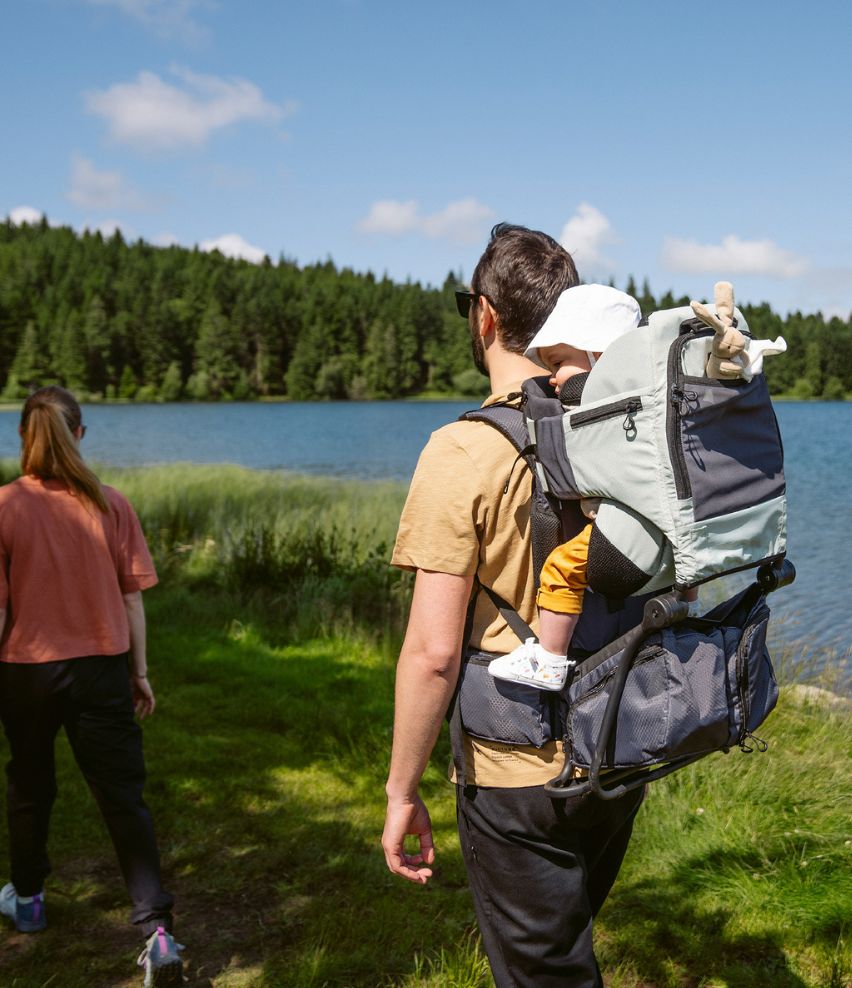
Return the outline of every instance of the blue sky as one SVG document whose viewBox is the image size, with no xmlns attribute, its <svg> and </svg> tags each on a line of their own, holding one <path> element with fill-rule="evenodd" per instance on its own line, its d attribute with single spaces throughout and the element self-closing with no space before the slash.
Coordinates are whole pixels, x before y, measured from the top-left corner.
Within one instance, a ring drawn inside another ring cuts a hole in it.
<svg viewBox="0 0 852 988">
<path fill-rule="evenodd" d="M 852 6 L 836 0 L 807 5 L 786 0 L 697 3 L 681 0 L 550 0 L 407 3 L 382 0 L 242 0 L 21 0 L 2 5 L 0 212 L 20 221 L 44 211 L 52 222 L 110 230 L 119 225 L 127 238 L 219 248 L 249 257 L 284 255 L 303 264 L 331 257 L 338 265 L 436 284 L 452 269 L 469 275 L 494 222 L 505 219 L 546 230 L 566 244 L 586 280 L 648 276 L 652 289 L 709 297 L 716 278 L 730 278 L 741 300 L 847 316 L 852 307 L 852 74 L 849 69 Z"/>
</svg>

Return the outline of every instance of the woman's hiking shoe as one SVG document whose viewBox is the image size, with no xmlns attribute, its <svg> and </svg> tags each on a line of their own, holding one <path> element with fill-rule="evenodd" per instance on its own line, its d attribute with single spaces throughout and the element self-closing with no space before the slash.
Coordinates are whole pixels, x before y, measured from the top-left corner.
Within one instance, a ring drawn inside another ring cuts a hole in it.
<svg viewBox="0 0 852 988">
<path fill-rule="evenodd" d="M 533 638 L 529 638 L 512 652 L 494 659 L 489 664 L 488 669 L 490 674 L 498 679 L 526 684 L 543 690 L 558 691 L 564 687 L 567 681 L 569 669 L 574 663 L 548 652 Z"/>
<path fill-rule="evenodd" d="M 19 932 L 26 933 L 40 932 L 46 928 L 46 917 L 43 891 L 31 897 L 18 897 L 13 883 L 7 883 L 0 891 L 0 913 L 11 920 Z"/>
<path fill-rule="evenodd" d="M 185 948 L 176 943 L 171 935 L 162 927 L 158 927 L 156 931 L 150 935 L 143 950 L 138 959 L 138 965 L 144 968 L 145 974 L 143 988 L 172 988 L 183 984 L 183 964 L 179 953 Z"/>
</svg>

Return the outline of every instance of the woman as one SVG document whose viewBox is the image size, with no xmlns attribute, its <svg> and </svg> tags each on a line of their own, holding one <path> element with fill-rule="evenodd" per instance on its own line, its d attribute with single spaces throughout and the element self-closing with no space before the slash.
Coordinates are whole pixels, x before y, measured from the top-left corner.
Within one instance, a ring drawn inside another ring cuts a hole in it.
<svg viewBox="0 0 852 988">
<path fill-rule="evenodd" d="M 49 819 L 56 792 L 53 739 L 63 726 L 76 760 L 97 801 L 110 834 L 133 905 L 132 920 L 147 941 L 138 963 L 145 968 L 145 986 L 181 984 L 182 970 L 179 948 L 170 934 L 172 898 L 161 886 L 159 855 L 151 817 L 142 795 L 145 774 L 141 730 L 133 717 L 153 714 L 156 700 L 147 678 L 145 624 L 141 592 L 158 580 L 136 514 L 119 491 L 103 485 L 83 461 L 78 448 L 85 432 L 78 403 L 68 391 L 56 386 L 38 389 L 24 404 L 20 424 L 22 477 L 0 489 L 0 715 L 9 745 L 7 800 L 12 882 L 0 890 L 0 910 L 24 933 L 46 928 L 43 884 L 50 871 L 47 849 Z"/>
</svg>

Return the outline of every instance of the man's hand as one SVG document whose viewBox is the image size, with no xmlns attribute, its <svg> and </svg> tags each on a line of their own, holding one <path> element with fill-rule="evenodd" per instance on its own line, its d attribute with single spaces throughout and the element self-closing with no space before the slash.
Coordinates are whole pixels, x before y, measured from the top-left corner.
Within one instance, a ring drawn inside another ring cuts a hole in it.
<svg viewBox="0 0 852 988">
<path fill-rule="evenodd" d="M 431 866 L 434 862 L 435 854 L 429 812 L 419 795 L 412 799 L 398 800 L 389 798 L 382 841 L 382 845 L 388 867 L 391 872 L 417 884 L 425 884 L 433 873 Z M 413 835 L 419 838 L 420 853 L 407 854 L 403 848 L 406 835 Z"/>
<path fill-rule="evenodd" d="M 130 678 L 133 702 L 136 715 L 142 720 L 147 716 L 154 712 L 156 705 L 155 697 L 150 684 L 146 676 L 138 676 L 131 674 Z"/>
</svg>

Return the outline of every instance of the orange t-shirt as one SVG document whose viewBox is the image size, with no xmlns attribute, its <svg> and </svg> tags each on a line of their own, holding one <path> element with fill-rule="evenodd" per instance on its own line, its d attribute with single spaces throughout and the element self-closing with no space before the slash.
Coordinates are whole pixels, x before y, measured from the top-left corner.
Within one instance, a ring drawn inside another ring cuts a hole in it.
<svg viewBox="0 0 852 988">
<path fill-rule="evenodd" d="M 154 586 L 158 579 L 136 514 L 127 499 L 112 487 L 102 487 L 110 510 L 108 514 L 70 493 L 63 483 L 26 476 L 0 488 L 0 608 L 6 608 L 6 623 L 0 650 L 0 661 L 15 663 L 40 663 L 84 656 L 120 654 L 129 650 L 129 629 L 122 595 Z"/>
</svg>

